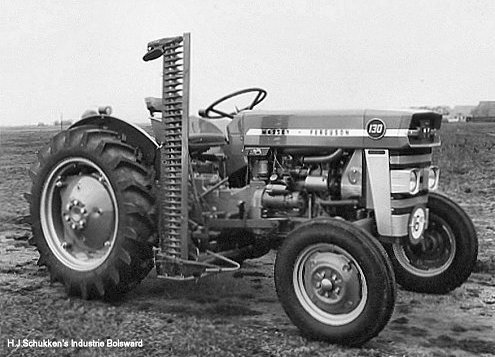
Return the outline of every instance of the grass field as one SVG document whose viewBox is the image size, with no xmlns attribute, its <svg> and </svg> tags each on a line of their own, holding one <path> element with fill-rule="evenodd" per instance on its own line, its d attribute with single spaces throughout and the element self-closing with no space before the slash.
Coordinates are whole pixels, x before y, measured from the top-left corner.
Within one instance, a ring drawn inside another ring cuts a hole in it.
<svg viewBox="0 0 495 357">
<path fill-rule="evenodd" d="M 393 319 L 379 336 L 357 350 L 304 339 L 285 315 L 277 300 L 273 284 L 273 253 L 261 259 L 248 261 L 239 272 L 209 277 L 197 282 L 175 283 L 159 280 L 152 273 L 139 287 L 116 302 L 88 301 L 67 297 L 61 284 L 51 284 L 47 272 L 36 265 L 38 254 L 28 241 L 32 234 L 25 218 L 28 214 L 28 205 L 21 195 L 30 189 L 28 167 L 35 159 L 36 151 L 48 142 L 59 128 L 0 128 L 0 314 L 0 356 L 142 356 L 360 356 L 438 356 L 495 355 L 495 220 L 493 216 L 495 208 L 495 125 L 485 123 L 451 124 L 442 126 L 443 147 L 435 149 L 435 161 L 441 168 L 440 190 L 460 203 L 475 223 L 480 243 L 479 259 L 476 270 L 467 283 L 450 294 L 440 296 L 412 293 L 400 290 Z M 7 346 L 7 339 L 30 339 L 74 342 L 98 340 L 105 341 L 109 338 L 115 340 L 143 340 L 143 348 L 96 348 L 72 346 L 59 348 L 16 348 Z"/>
</svg>

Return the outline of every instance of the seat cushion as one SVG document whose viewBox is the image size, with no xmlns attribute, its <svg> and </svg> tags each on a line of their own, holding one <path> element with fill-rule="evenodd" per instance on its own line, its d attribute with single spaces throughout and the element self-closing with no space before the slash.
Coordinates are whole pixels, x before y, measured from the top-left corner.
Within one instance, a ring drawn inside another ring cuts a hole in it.
<svg viewBox="0 0 495 357">
<path fill-rule="evenodd" d="M 226 144 L 226 140 L 225 136 L 221 133 L 191 133 L 189 136 L 189 147 L 193 150 L 198 150 L 202 151 L 214 146 L 221 146 Z"/>
</svg>

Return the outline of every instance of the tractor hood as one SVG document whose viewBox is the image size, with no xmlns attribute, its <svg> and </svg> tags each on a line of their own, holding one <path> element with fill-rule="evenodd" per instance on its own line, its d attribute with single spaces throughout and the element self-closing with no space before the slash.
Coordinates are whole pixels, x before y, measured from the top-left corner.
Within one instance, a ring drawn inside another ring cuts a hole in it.
<svg viewBox="0 0 495 357">
<path fill-rule="evenodd" d="M 248 111 L 238 114 L 229 126 L 229 133 L 233 140 L 238 134 L 246 147 L 327 147 L 404 149 L 410 147 L 431 147 L 440 145 L 438 133 L 441 123 L 442 115 L 433 112 L 421 110 L 328 110 L 324 111 Z"/>
</svg>

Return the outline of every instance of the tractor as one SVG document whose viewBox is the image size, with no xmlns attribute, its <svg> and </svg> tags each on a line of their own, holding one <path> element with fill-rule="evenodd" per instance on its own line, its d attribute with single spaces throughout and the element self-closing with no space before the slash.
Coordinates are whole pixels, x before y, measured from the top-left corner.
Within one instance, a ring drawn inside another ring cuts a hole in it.
<svg viewBox="0 0 495 357">
<path fill-rule="evenodd" d="M 387 324 L 393 312 L 396 296 L 396 282 L 406 289 L 426 293 L 446 293 L 458 287 L 468 278 L 476 262 L 478 246 L 475 228 L 462 208 L 444 195 L 435 192 L 439 182 L 439 169 L 432 164 L 432 150 L 440 144 L 441 115 L 425 110 L 378 110 L 264 111 L 255 109 L 268 95 L 262 88 L 247 88 L 221 98 L 194 116 L 189 114 L 190 58 L 190 33 L 148 42 L 145 62 L 163 58 L 163 98 L 146 98 L 154 136 L 137 126 L 112 116 L 108 108 L 86 112 L 82 119 L 58 134 L 39 153 L 30 171 L 33 181 L 30 204 L 34 240 L 40 255 L 38 264 L 46 266 L 52 279 L 64 284 L 68 293 L 85 299 L 112 297 L 133 289 L 155 267 L 159 279 L 194 280 L 211 274 L 236 271 L 246 259 L 259 258 L 275 248 L 274 281 L 280 302 L 291 321 L 308 337 L 356 347 L 376 336 Z M 246 105 L 233 105 L 241 98 L 248 101 Z"/>
</svg>

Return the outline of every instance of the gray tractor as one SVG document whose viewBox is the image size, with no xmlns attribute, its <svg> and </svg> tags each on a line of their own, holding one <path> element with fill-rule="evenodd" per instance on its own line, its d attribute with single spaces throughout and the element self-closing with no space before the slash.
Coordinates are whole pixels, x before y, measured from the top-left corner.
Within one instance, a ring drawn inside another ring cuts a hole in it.
<svg viewBox="0 0 495 357">
<path fill-rule="evenodd" d="M 33 180 L 31 200 L 32 229 L 40 255 L 39 264 L 46 265 L 53 280 L 63 283 L 69 293 L 87 298 L 109 297 L 124 293 L 134 287 L 155 267 L 160 278 L 179 280 L 197 279 L 210 274 L 237 270 L 244 260 L 263 256 L 272 249 L 277 249 L 274 278 L 279 299 L 288 316 L 304 335 L 341 344 L 358 345 L 376 336 L 392 316 L 396 294 L 396 281 L 408 290 L 433 293 L 445 293 L 461 285 L 470 275 L 477 257 L 477 238 L 472 222 L 457 204 L 436 191 L 440 172 L 432 163 L 432 149 L 440 144 L 441 116 L 433 112 L 416 110 L 260 111 L 254 108 L 268 96 L 264 89 L 250 88 L 233 93 L 218 100 L 199 113 L 200 117 L 189 116 L 190 35 L 185 35 L 149 42 L 144 61 L 163 58 L 163 97 L 145 100 L 151 115 L 154 138 L 138 127 L 111 116 L 107 110 L 91 113 L 54 137 L 49 145 L 41 150 L 31 172 Z M 249 100 L 246 105 L 226 107 L 240 98 Z"/>
</svg>

